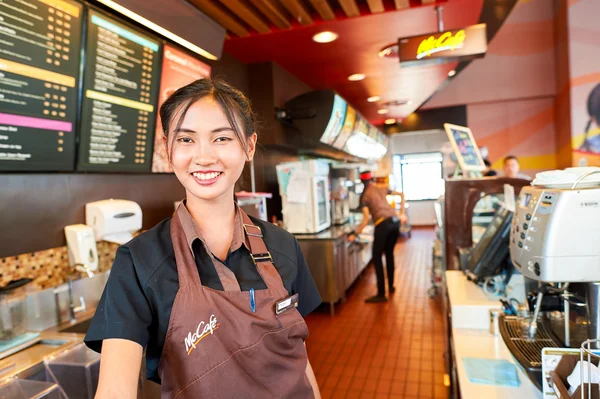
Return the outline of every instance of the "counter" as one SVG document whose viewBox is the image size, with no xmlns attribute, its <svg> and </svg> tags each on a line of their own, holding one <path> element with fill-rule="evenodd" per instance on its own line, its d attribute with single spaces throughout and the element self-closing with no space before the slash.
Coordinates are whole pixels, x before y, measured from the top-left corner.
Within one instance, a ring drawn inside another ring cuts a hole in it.
<svg viewBox="0 0 600 399">
<path fill-rule="evenodd" d="M 345 225 L 339 226 L 333 226 L 319 233 L 313 234 L 296 234 L 295 236 L 299 241 L 306 240 L 335 240 L 352 232 L 358 225 L 358 223 L 355 224 L 347 223 Z"/>
<path fill-rule="evenodd" d="M 537 399 L 543 397 L 542 392 L 537 389 L 513 358 L 500 335 L 496 336 L 489 333 L 489 309 L 498 308 L 499 304 L 498 299 L 486 296 L 478 286 L 467 280 L 461 271 L 445 271 L 445 287 L 449 304 L 451 337 L 451 352 L 455 373 L 455 377 L 459 390 L 461 399 L 478 399 L 482 398 L 491 399 L 517 398 L 522 399 Z M 468 378 L 463 363 L 463 359 L 469 357 L 504 360 L 515 364 L 521 385 L 517 388 L 471 383 Z"/>
<path fill-rule="evenodd" d="M 314 234 L 300 234 L 296 236 L 323 302 L 329 304 L 331 316 L 335 314 L 335 304 L 339 301 L 345 299 L 345 293 L 367 266 L 371 258 L 372 239 L 373 227 L 368 225 L 360 236 L 360 240 L 352 244 L 346 240 L 347 234 L 356 229 L 358 223 L 348 223 L 341 226 L 333 226 L 321 232 Z"/>
</svg>

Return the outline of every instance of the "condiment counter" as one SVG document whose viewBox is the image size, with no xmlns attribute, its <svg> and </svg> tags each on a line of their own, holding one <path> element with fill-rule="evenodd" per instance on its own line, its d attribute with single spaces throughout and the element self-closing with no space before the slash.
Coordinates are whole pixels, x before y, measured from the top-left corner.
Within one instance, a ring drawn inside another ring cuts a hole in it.
<svg viewBox="0 0 600 399">
<path fill-rule="evenodd" d="M 508 398 L 531 399 L 543 398 L 543 394 L 534 385 L 512 356 L 500 335 L 494 335 L 490 332 L 489 323 L 489 310 L 499 308 L 500 304 L 497 298 L 486 295 L 478 286 L 468 280 L 461 271 L 445 271 L 445 288 L 446 292 L 444 296 L 445 307 L 450 319 L 450 349 L 454 395 L 463 399 L 504 399 Z M 513 387 L 475 383 L 469 380 L 464 364 L 464 358 L 477 358 L 499 360 L 505 360 L 515 365 L 520 383 L 519 387 Z"/>
</svg>

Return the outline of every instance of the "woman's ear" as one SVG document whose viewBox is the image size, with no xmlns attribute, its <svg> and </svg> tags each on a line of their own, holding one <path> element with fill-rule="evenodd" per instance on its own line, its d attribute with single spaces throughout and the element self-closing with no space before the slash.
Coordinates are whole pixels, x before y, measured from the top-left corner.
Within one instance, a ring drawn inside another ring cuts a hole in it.
<svg viewBox="0 0 600 399">
<path fill-rule="evenodd" d="M 247 155 L 246 153 L 247 158 L 247 162 L 251 162 L 253 159 L 255 153 L 257 141 L 257 133 L 253 133 L 248 139 L 247 144 Z"/>
</svg>

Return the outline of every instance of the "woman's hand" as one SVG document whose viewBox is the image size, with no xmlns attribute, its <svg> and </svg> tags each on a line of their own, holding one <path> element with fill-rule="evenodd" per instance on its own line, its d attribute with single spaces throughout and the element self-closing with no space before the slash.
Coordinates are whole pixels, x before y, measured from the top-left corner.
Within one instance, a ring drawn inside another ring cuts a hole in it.
<svg viewBox="0 0 600 399">
<path fill-rule="evenodd" d="M 143 351 L 142 346 L 135 342 L 123 339 L 105 339 L 102 344 L 99 383 L 95 399 L 137 399 L 138 384 Z"/>
</svg>

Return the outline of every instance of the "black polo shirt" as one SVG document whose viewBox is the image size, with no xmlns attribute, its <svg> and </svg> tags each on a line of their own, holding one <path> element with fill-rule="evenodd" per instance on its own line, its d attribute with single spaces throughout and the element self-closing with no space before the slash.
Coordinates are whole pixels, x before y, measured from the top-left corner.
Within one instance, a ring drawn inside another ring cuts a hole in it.
<svg viewBox="0 0 600 399">
<path fill-rule="evenodd" d="M 100 353 L 103 339 L 118 338 L 134 341 L 146 348 L 146 378 L 159 383 L 158 368 L 174 300 L 179 287 L 177 269 L 170 231 L 170 218 L 118 248 L 108 281 L 85 339 L 86 346 Z M 299 293 L 299 304 L 298 309 L 304 318 L 321 303 L 321 299 L 298 243 L 293 235 L 269 223 L 252 218 L 253 223 L 261 228 L 265 243 L 273 258 L 275 266 L 283 280 L 284 285 L 290 294 Z M 228 254 L 223 263 L 233 271 L 243 291 L 266 289 L 245 245 Z M 211 257 L 199 238 L 192 243 L 196 263 L 203 285 L 218 290 L 223 290 Z"/>
</svg>

